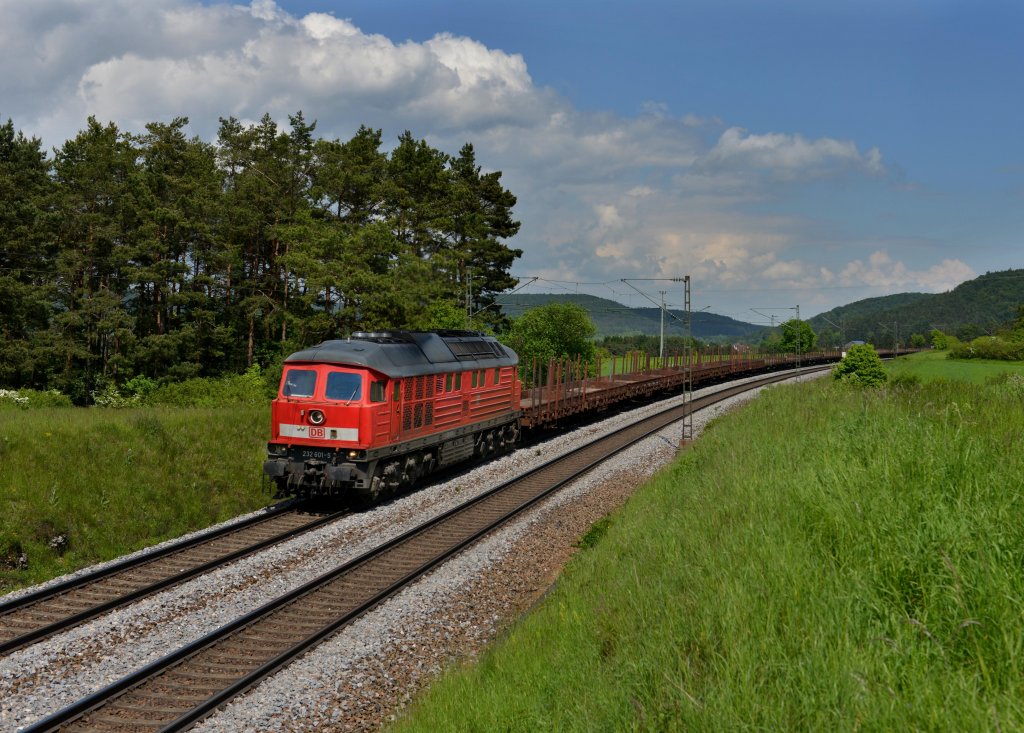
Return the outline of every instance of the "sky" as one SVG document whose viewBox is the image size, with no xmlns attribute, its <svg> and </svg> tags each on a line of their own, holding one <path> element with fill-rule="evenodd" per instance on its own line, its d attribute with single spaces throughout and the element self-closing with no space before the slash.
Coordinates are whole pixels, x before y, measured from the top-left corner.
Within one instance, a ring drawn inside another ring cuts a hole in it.
<svg viewBox="0 0 1024 733">
<path fill-rule="evenodd" d="M 283 125 L 299 109 L 321 137 L 349 139 L 361 124 L 381 129 L 389 147 L 405 129 L 452 155 L 470 141 L 484 171 L 502 170 L 502 182 L 519 198 L 514 213 L 523 226 L 509 244 L 524 251 L 512 268 L 526 293 L 578 291 L 644 307 L 664 296 L 670 308 L 682 305 L 681 277 L 691 277 L 693 306 L 756 323 L 818 313 L 859 299 L 901 292 L 941 292 L 988 271 L 1024 267 L 1024 2 L 985 0 L 697 0 L 613 2 L 509 0 L 256 0 L 233 3 L 186 0 L 0 0 L 0 117 L 52 149 L 78 134 L 91 114 L 126 131 L 141 131 L 146 123 L 188 116 L 190 133 L 214 141 L 220 116 L 254 122 L 267 113 Z"/>
</svg>

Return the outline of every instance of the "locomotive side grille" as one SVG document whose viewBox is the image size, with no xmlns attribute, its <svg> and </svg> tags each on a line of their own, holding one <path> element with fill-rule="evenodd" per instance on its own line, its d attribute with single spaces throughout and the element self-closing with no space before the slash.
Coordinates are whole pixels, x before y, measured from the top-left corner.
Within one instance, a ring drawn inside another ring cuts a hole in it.
<svg viewBox="0 0 1024 733">
<path fill-rule="evenodd" d="M 415 380 L 412 378 L 408 378 L 403 380 L 405 387 L 405 392 L 404 399 L 408 401 L 413 399 L 414 383 Z"/>
<path fill-rule="evenodd" d="M 428 398 L 432 398 L 434 395 L 434 391 L 435 379 L 428 376 L 424 378 L 425 380 L 425 396 Z"/>
<path fill-rule="evenodd" d="M 414 406 L 414 428 L 420 428 L 423 424 L 423 403 L 419 403 Z"/>
<path fill-rule="evenodd" d="M 415 399 L 419 400 L 424 398 L 424 387 L 425 377 L 420 376 L 415 378 Z"/>
<path fill-rule="evenodd" d="M 433 403 L 426 403 L 425 410 L 425 418 L 424 423 L 429 426 L 433 424 L 433 410 L 434 406 Z"/>
<path fill-rule="evenodd" d="M 403 413 L 403 419 L 402 426 L 403 430 L 407 431 L 412 429 L 413 421 L 413 413 L 411 405 L 405 405 Z"/>
</svg>

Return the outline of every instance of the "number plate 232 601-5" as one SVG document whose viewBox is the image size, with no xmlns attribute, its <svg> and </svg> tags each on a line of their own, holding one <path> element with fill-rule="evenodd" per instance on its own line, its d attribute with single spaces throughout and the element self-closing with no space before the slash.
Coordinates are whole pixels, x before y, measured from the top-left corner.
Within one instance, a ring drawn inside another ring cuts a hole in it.
<svg viewBox="0 0 1024 733">
<path fill-rule="evenodd" d="M 304 460 L 309 460 L 330 461 L 333 456 L 333 451 L 303 449 L 300 452 L 300 457 Z"/>
</svg>

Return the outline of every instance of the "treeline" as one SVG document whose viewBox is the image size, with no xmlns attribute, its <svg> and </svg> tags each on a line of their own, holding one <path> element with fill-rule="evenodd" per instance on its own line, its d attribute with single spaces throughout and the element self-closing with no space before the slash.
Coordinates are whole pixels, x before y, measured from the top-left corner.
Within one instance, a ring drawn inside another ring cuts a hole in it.
<svg viewBox="0 0 1024 733">
<path fill-rule="evenodd" d="M 613 356 L 621 356 L 635 352 L 641 352 L 653 356 L 658 356 L 662 347 L 662 339 L 658 336 L 637 334 L 608 336 L 597 342 L 597 346 Z M 694 348 L 702 348 L 706 346 L 706 342 L 696 338 L 690 339 L 679 336 L 666 336 L 663 343 L 665 354 L 680 354 L 685 352 L 688 346 Z"/>
<path fill-rule="evenodd" d="M 515 284 L 508 270 L 521 252 L 503 243 L 520 229 L 511 212 L 517 198 L 501 185 L 501 172 L 483 173 L 470 143 L 451 156 L 404 132 L 391 152 L 382 151 L 381 131 L 361 127 L 349 141 L 320 138 L 299 111 L 282 130 L 268 115 L 253 126 L 222 118 L 215 143 L 185 135 L 186 118 L 147 125 L 145 134 L 132 134 L 90 118 L 85 129 L 48 155 L 40 141 L 16 131 L 11 121 L 0 127 L 0 386 L 59 390 L 83 404 L 93 393 L 138 376 L 162 381 L 237 373 L 257 363 L 267 365 L 300 346 L 363 329 L 465 327 L 467 306 L 478 312 L 474 326 L 500 326 L 494 296 Z"/>
<path fill-rule="evenodd" d="M 976 337 L 968 341 L 963 341 L 958 337 L 935 329 L 930 333 L 932 347 L 939 350 L 948 350 L 947 357 L 951 359 L 985 359 L 1009 361 L 1024 361 L 1024 305 L 1019 305 L 1017 312 L 1017 317 L 1012 323 L 989 334 Z"/>
</svg>

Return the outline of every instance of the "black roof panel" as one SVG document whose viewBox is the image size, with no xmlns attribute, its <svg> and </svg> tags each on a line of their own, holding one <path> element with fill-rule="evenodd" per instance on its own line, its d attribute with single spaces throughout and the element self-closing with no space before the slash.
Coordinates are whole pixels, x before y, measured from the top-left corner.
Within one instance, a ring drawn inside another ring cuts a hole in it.
<svg viewBox="0 0 1024 733">
<path fill-rule="evenodd" d="M 327 341 L 307 349 L 293 353 L 285 359 L 285 363 L 300 362 L 316 362 L 369 368 L 382 373 L 391 378 L 398 378 L 428 374 L 468 371 L 475 369 L 518 365 L 518 357 L 512 350 L 499 343 L 495 338 L 478 332 L 466 331 L 412 332 L 408 331 L 388 331 L 369 333 L 357 333 L 348 339 Z"/>
</svg>

